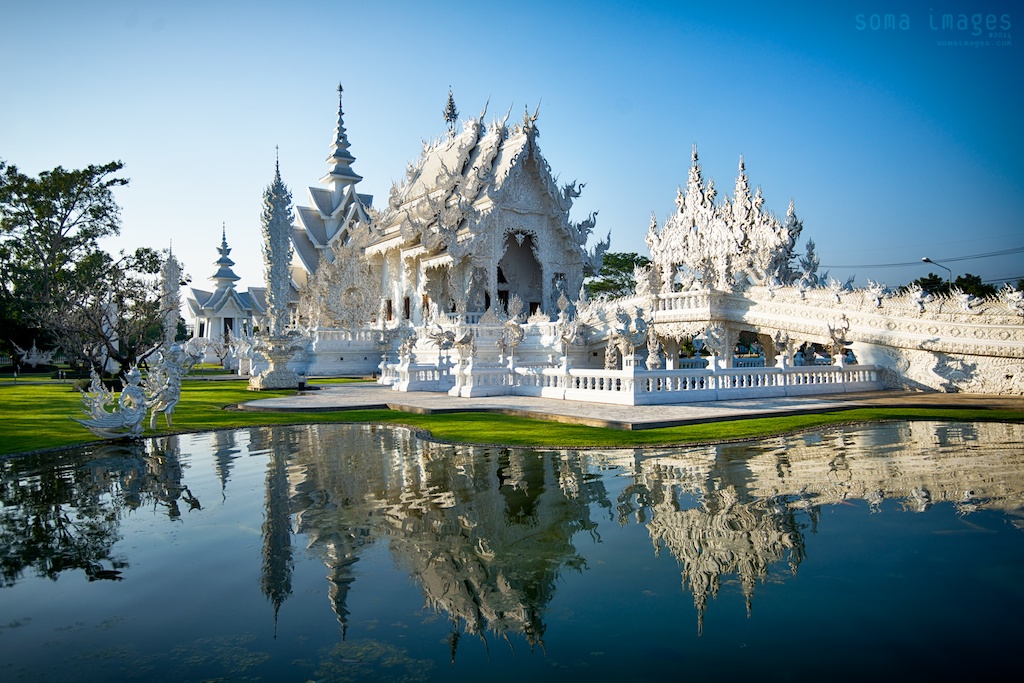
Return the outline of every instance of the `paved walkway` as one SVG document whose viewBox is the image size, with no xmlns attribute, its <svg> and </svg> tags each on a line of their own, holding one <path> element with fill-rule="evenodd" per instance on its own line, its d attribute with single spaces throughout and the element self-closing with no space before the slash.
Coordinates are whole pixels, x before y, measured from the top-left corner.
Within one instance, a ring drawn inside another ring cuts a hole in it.
<svg viewBox="0 0 1024 683">
<path fill-rule="evenodd" d="M 804 397 L 721 401 L 650 406 L 623 406 L 518 396 L 455 398 L 442 393 L 424 392 L 399 392 L 371 383 L 324 386 L 316 390 L 303 391 L 294 396 L 253 400 L 240 405 L 242 410 L 289 411 L 315 412 L 365 408 L 382 408 L 422 414 L 442 414 L 448 412 L 489 412 L 594 426 L 636 430 L 754 417 L 777 416 L 873 406 L 1002 409 L 1024 411 L 1024 397 L 884 391 Z"/>
</svg>

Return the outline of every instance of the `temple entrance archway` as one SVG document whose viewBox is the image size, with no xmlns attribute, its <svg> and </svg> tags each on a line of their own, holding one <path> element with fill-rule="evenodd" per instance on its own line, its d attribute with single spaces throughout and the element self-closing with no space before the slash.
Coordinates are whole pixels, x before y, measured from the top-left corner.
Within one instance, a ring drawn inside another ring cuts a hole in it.
<svg viewBox="0 0 1024 683">
<path fill-rule="evenodd" d="M 512 296 L 518 296 L 532 314 L 541 308 L 543 299 L 542 268 L 535 254 L 536 247 L 533 236 L 519 231 L 506 235 L 504 253 L 499 261 L 497 278 L 498 299 L 505 307 Z"/>
</svg>

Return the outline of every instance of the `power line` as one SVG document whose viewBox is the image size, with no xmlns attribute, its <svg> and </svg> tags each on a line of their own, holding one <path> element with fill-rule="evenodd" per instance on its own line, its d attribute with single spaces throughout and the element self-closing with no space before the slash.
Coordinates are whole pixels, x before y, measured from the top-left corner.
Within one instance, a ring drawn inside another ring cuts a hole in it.
<svg viewBox="0 0 1024 683">
<path fill-rule="evenodd" d="M 1018 275 L 1009 277 L 992 279 L 993 280 L 983 280 L 981 284 L 1011 283 L 1015 283 L 1013 282 L 1024 280 L 1024 275 Z"/>
<path fill-rule="evenodd" d="M 935 261 L 944 262 L 954 262 L 999 256 L 1015 254 L 1024 252 L 1024 246 L 1004 250 L 973 255 L 934 259 Z M 858 269 L 867 268 L 879 268 L 904 267 L 920 265 L 921 261 L 884 264 L 837 265 L 821 265 L 820 268 L 854 268 Z"/>
</svg>

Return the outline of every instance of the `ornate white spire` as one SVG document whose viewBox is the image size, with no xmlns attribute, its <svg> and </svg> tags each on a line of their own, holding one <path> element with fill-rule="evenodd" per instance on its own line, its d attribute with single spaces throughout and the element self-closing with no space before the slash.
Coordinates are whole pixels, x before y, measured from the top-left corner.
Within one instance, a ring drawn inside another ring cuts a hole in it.
<svg viewBox="0 0 1024 683">
<path fill-rule="evenodd" d="M 292 258 L 291 236 L 294 219 L 292 211 L 292 195 L 281 179 L 278 159 L 275 163 L 275 173 L 273 181 L 264 191 L 263 208 L 261 218 L 264 241 L 263 249 L 267 290 L 267 313 L 271 337 L 283 334 L 288 320 L 288 300 L 291 286 L 290 265 Z"/>
<path fill-rule="evenodd" d="M 230 249 L 226 241 L 226 225 L 222 223 L 222 243 L 217 249 L 221 257 L 213 264 L 219 267 L 217 271 L 210 279 L 217 283 L 218 289 L 232 287 L 233 283 L 241 279 L 231 270 L 234 263 L 229 257 Z"/>
<path fill-rule="evenodd" d="M 343 119 L 342 96 L 343 89 L 340 82 L 338 86 L 339 103 L 337 124 L 335 130 L 335 139 L 330 148 L 330 154 L 326 160 L 329 165 L 328 178 L 332 176 L 339 178 L 347 179 L 349 183 L 355 183 L 363 179 L 350 168 L 355 159 L 349 151 L 350 145 L 348 141 Z"/>
<path fill-rule="evenodd" d="M 446 104 L 443 113 L 446 124 L 448 128 L 448 133 L 449 137 L 453 137 L 455 132 L 455 127 L 458 119 L 459 113 L 456 107 L 451 87 L 450 87 Z"/>
<path fill-rule="evenodd" d="M 167 258 L 162 264 L 160 281 L 161 285 L 161 317 L 163 321 L 163 339 L 165 346 L 169 347 L 174 341 L 177 330 L 177 324 L 180 313 L 180 298 L 179 291 L 181 283 L 181 266 L 173 254 L 172 246 L 169 246 Z"/>
</svg>

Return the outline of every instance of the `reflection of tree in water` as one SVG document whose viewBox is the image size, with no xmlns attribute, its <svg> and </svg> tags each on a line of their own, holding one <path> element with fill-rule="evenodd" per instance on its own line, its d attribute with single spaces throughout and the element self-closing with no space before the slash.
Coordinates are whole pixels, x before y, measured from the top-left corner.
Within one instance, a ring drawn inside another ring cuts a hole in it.
<svg viewBox="0 0 1024 683">
<path fill-rule="evenodd" d="M 451 619 L 453 655 L 461 631 L 484 637 L 489 630 L 503 637 L 520 632 L 531 646 L 543 643 L 545 610 L 553 595 L 555 582 L 563 568 L 579 570 L 586 564 L 572 544 L 572 536 L 581 531 L 596 532 L 589 515 L 592 501 L 609 508 L 600 478 L 588 475 L 579 455 L 502 449 L 456 448 L 419 441 L 406 430 L 373 429 L 327 430 L 320 435 L 312 427 L 309 448 L 295 457 L 301 468 L 292 470 L 293 508 L 298 514 L 299 530 L 309 534 L 312 546 L 319 546 L 330 571 L 335 609 L 344 628 L 348 614 L 343 601 L 353 581 L 351 568 L 363 546 L 382 534 L 388 536 L 392 552 L 408 567 L 424 592 L 428 605 Z"/>
<path fill-rule="evenodd" d="M 181 469 L 177 459 L 177 437 L 169 437 L 161 440 L 101 444 L 74 454 L 51 453 L 1 460 L 0 465 L 0 550 L 2 554 L 1 576 L 5 585 L 12 586 L 26 570 L 34 570 L 37 574 L 55 580 L 65 571 L 82 569 L 89 579 L 117 579 L 128 564 L 125 557 L 112 555 L 112 548 L 119 539 L 119 523 L 124 512 L 151 502 L 168 506 L 172 517 L 176 514 L 178 497 L 190 500 L 190 505 L 199 505 L 181 482 Z"/>
</svg>

